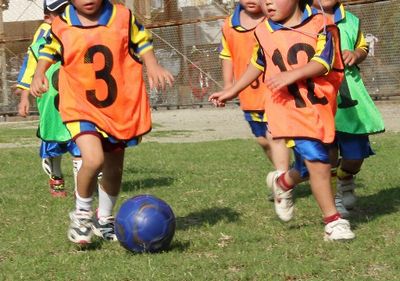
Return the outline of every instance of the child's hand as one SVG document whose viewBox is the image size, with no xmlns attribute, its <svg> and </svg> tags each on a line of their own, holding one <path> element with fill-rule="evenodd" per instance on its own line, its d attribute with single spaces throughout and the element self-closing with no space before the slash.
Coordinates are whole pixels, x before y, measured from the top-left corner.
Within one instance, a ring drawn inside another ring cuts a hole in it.
<svg viewBox="0 0 400 281">
<path fill-rule="evenodd" d="M 150 89 L 154 89 L 154 88 L 158 89 L 165 90 L 167 83 L 171 88 L 173 83 L 174 79 L 172 74 L 167 70 L 158 64 L 153 64 L 155 65 L 149 66 L 147 68 L 147 72 L 149 83 Z"/>
<path fill-rule="evenodd" d="M 30 91 L 31 94 L 36 97 L 41 97 L 42 94 L 48 91 L 48 80 L 44 74 L 38 73 L 34 75 L 34 77 L 31 84 Z"/>
<path fill-rule="evenodd" d="M 348 50 L 343 50 L 342 53 L 343 60 L 344 64 L 350 66 L 354 65 L 357 61 L 359 57 L 358 56 L 357 52 L 355 52 Z"/>
<path fill-rule="evenodd" d="M 21 99 L 19 104 L 18 105 L 18 114 L 23 117 L 25 117 L 28 115 L 29 115 L 30 104 L 29 97 L 29 91 L 27 90 L 21 90 Z"/>
<path fill-rule="evenodd" d="M 227 101 L 231 99 L 235 96 L 233 92 L 229 89 L 225 89 L 222 91 L 214 93 L 209 96 L 208 101 L 212 102 L 215 106 L 220 107 L 224 107 L 226 102 Z"/>
<path fill-rule="evenodd" d="M 293 72 L 289 71 L 285 71 L 287 72 L 282 72 L 278 74 L 271 77 L 266 78 L 265 82 L 268 88 L 273 92 L 279 91 L 280 89 L 293 83 L 297 80 Z"/>
</svg>

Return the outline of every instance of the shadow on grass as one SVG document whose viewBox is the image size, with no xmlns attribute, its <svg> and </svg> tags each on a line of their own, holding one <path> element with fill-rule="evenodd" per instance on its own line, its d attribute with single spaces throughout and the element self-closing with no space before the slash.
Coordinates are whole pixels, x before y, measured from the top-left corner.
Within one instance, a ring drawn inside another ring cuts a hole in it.
<svg viewBox="0 0 400 281">
<path fill-rule="evenodd" d="M 398 186 L 393 188 L 380 190 L 379 192 L 366 196 L 359 196 L 356 205 L 355 209 L 351 211 L 351 215 L 350 220 L 352 227 L 356 228 L 360 224 L 366 223 L 375 219 L 382 216 L 398 212 L 400 208 L 400 186 Z M 357 184 L 357 188 L 362 188 L 362 185 Z"/>
<path fill-rule="evenodd" d="M 150 178 L 135 180 L 127 181 L 123 181 L 121 188 L 122 191 L 131 191 L 141 189 L 146 189 L 156 187 L 166 186 L 170 186 L 174 181 L 174 177 L 157 177 L 155 178 Z"/>
<path fill-rule="evenodd" d="M 195 227 L 200 227 L 204 225 L 214 225 L 220 221 L 233 222 L 238 221 L 240 214 L 232 209 L 227 207 L 223 208 L 215 207 L 204 209 L 200 211 L 190 213 L 183 217 L 176 217 L 176 230 L 184 230 Z"/>
</svg>

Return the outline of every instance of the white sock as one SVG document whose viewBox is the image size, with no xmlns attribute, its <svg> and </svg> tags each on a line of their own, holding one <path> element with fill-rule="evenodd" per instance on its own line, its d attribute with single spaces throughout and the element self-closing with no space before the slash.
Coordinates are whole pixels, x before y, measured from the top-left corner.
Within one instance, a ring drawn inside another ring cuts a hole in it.
<svg viewBox="0 0 400 281">
<path fill-rule="evenodd" d="M 92 209 L 92 207 L 93 197 L 85 198 L 80 197 L 78 193 L 79 192 L 75 192 L 76 200 L 76 210 L 80 210 L 91 211 Z"/>
<path fill-rule="evenodd" d="M 62 178 L 61 166 L 61 162 L 62 156 L 56 156 L 58 157 L 53 157 L 49 158 L 51 166 L 51 170 L 52 176 L 59 177 L 57 178 Z"/>
<path fill-rule="evenodd" d="M 99 207 L 97 213 L 98 218 L 104 217 L 108 217 L 112 215 L 112 211 L 115 204 L 117 200 L 118 196 L 112 196 L 106 193 L 103 189 L 99 183 L 98 185 L 99 205 Z"/>
<path fill-rule="evenodd" d="M 80 169 L 82 165 L 82 160 L 80 159 L 74 159 L 72 160 L 73 164 L 73 170 L 74 182 L 75 187 L 74 189 L 76 194 L 77 186 L 77 176 Z"/>
</svg>

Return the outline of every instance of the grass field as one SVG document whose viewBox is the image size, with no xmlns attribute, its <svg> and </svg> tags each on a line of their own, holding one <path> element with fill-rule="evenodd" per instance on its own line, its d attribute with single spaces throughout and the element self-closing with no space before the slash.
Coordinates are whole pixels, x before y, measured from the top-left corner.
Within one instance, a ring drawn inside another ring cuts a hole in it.
<svg viewBox="0 0 400 281">
<path fill-rule="evenodd" d="M 139 147 L 127 150 L 122 191 L 118 205 L 131 196 L 146 193 L 155 195 L 167 201 L 173 207 L 177 220 L 177 228 L 173 242 L 169 251 L 157 254 L 130 254 L 117 243 L 99 243 L 90 250 L 80 251 L 67 241 L 68 213 L 74 206 L 72 191 L 72 169 L 69 156 L 65 157 L 63 165 L 70 196 L 65 199 L 53 199 L 48 192 L 46 175 L 41 170 L 37 147 L 5 148 L 0 149 L 1 168 L 0 177 L 0 280 L 286 280 L 400 280 L 399 248 L 400 210 L 400 134 L 387 134 L 370 137 L 377 155 L 367 160 L 357 179 L 359 200 L 357 207 L 352 214 L 351 222 L 357 237 L 354 241 L 343 243 L 323 242 L 323 226 L 320 212 L 312 196 L 308 184 L 301 185 L 295 190 L 296 204 L 295 220 L 282 224 L 275 216 L 272 203 L 266 201 L 265 177 L 271 167 L 253 140 L 237 140 L 184 144 L 143 143 Z M 34 142 L 35 129 L 0 127 L 0 144 L 25 144 Z"/>
</svg>

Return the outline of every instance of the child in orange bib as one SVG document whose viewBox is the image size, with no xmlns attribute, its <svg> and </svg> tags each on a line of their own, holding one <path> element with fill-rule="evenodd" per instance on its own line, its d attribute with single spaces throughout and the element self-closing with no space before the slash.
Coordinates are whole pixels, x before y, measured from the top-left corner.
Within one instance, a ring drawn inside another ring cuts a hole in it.
<svg viewBox="0 0 400 281">
<path fill-rule="evenodd" d="M 251 58 L 252 51 L 256 42 L 254 35 L 254 31 L 257 25 L 264 20 L 265 16 L 258 4 L 258 0 L 241 0 L 235 9 L 234 13 L 225 20 L 222 30 L 223 36 L 221 42 L 220 58 L 222 59 L 222 67 L 225 89 L 230 88 L 235 81 L 237 81 L 246 70 Z M 244 113 L 245 120 L 248 122 L 254 136 L 268 158 L 274 165 L 277 171 L 285 171 L 289 168 L 290 150 L 287 148 L 284 140 L 273 140 L 268 130 L 268 117 L 265 111 L 265 101 L 267 89 L 266 85 L 262 81 L 261 75 L 250 85 L 241 91 L 239 95 L 240 106 Z M 272 198 L 271 194 L 268 198 Z"/>
<path fill-rule="evenodd" d="M 298 165 L 304 162 L 308 169 L 310 176 L 310 182 L 313 194 L 320 207 L 324 217 L 325 227 L 325 240 L 349 240 L 355 237 L 347 220 L 342 219 L 335 207 L 330 184 L 330 167 L 328 145 L 334 141 L 335 132 L 334 117 L 336 106 L 336 94 L 343 76 L 343 64 L 340 53 L 338 30 L 334 25 L 325 26 L 326 20 L 316 9 L 312 9 L 305 0 L 260 0 L 259 2 L 268 19 L 256 28 L 255 33 L 258 43 L 253 53 L 252 62 L 246 71 L 233 87 L 210 96 L 210 100 L 219 107 L 226 101 L 234 97 L 261 74 L 269 90 L 266 97 L 265 110 L 267 114 L 271 133 L 274 138 L 294 139 L 295 167 L 288 171 L 272 174 L 272 183 L 275 199 L 275 211 L 281 220 L 288 221 L 292 219 L 293 213 L 292 188 L 304 179 L 297 169 Z"/>
<path fill-rule="evenodd" d="M 37 67 L 31 86 L 31 94 L 38 97 L 48 88 L 48 82 L 44 74 L 51 64 L 58 60 L 62 62 L 59 78 L 60 106 L 60 114 L 82 154 L 82 166 L 79 171 L 76 194 L 76 209 L 70 213 L 71 222 L 68 234 L 69 240 L 80 245 L 90 243 L 93 234 L 108 240 L 116 240 L 112 211 L 120 190 L 125 147 L 139 144 L 141 136 L 151 131 L 151 119 L 149 103 L 142 74 L 142 61 L 146 64 L 150 87 L 165 88 L 166 82 L 171 86 L 173 79 L 172 75 L 157 63 L 153 51 L 151 36 L 136 20 L 131 11 L 121 5 L 113 5 L 107 0 L 94 0 L 89 2 L 82 0 L 72 0 L 63 15 L 54 20 L 48 42 L 41 50 Z M 96 214 L 92 213 L 93 192 L 96 186 L 98 172 L 103 172 L 99 194 L 99 207 Z"/>
</svg>

